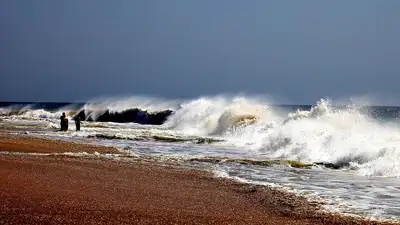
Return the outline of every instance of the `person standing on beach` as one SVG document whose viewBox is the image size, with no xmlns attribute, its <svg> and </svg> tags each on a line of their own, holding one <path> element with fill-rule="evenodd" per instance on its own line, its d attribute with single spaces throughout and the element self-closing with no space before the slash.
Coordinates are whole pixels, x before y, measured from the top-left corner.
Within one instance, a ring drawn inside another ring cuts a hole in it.
<svg viewBox="0 0 400 225">
<path fill-rule="evenodd" d="M 65 114 L 65 112 L 63 112 L 61 118 L 60 116 L 60 121 L 61 131 L 67 131 L 68 129 L 68 119 Z"/>
<path fill-rule="evenodd" d="M 61 131 L 65 131 L 65 118 L 66 120 L 65 111 L 64 113 L 63 111 L 62 116 L 60 116 L 60 121 Z"/>
<path fill-rule="evenodd" d="M 80 116 L 79 115 L 74 118 L 76 127 L 76 131 L 80 131 Z"/>
<path fill-rule="evenodd" d="M 64 119 L 64 131 L 67 131 L 68 129 L 68 119 L 66 116 Z"/>
</svg>

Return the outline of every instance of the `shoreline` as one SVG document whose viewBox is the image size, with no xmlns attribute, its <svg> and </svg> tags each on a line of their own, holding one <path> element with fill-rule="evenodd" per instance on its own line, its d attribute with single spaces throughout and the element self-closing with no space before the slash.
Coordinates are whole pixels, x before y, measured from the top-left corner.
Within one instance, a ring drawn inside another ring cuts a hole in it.
<svg viewBox="0 0 400 225">
<path fill-rule="evenodd" d="M 79 152 L 94 153 L 96 152 L 104 154 L 121 154 L 122 152 L 115 148 L 96 145 L 91 144 L 77 143 L 65 141 L 48 139 L 43 137 L 44 138 L 30 136 L 25 134 L 10 134 L 10 130 L 2 130 L 0 133 L 0 151 L 18 152 L 33 153 L 59 153 L 72 152 L 76 153 Z"/>
<path fill-rule="evenodd" d="M 262 186 L 246 184 L 227 179 L 217 178 L 205 171 L 183 168 L 172 165 L 153 162 L 143 162 L 135 160 L 118 160 L 83 157 L 24 155 L 0 154 L 0 198 L 5 203 L 0 205 L 0 223 L 35 224 L 144 224 L 395 224 L 393 223 L 372 221 L 318 211 L 318 206 L 309 202 L 304 198 L 285 192 Z M 11 135 L 6 132 L 0 132 L 0 152 L 7 151 L 17 153 L 47 153 L 82 152 L 106 154 L 121 152 L 114 148 L 45 139 L 21 135 Z"/>
</svg>

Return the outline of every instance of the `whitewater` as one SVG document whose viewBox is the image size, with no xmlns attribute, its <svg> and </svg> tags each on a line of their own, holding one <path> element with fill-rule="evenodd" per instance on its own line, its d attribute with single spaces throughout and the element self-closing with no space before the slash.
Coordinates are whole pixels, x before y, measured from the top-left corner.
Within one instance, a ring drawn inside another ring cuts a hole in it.
<svg viewBox="0 0 400 225">
<path fill-rule="evenodd" d="M 20 104 L 14 103 L 4 104 L 0 109 L 0 128 L 23 130 L 28 130 L 29 135 L 73 141 L 89 141 L 108 146 L 113 146 L 138 157 L 151 157 L 157 160 L 172 160 L 212 171 L 215 175 L 244 182 L 270 186 L 306 197 L 311 201 L 319 202 L 322 210 L 375 219 L 400 221 L 400 133 L 398 119 L 400 107 L 376 107 L 356 104 L 338 105 L 327 99 L 322 99 L 311 106 L 272 104 L 270 100 L 260 97 L 238 96 L 207 96 L 189 100 L 174 100 L 140 97 L 98 99 L 78 104 L 65 103 L 50 107 L 50 104 Z M 59 132 L 59 117 L 65 111 L 69 118 L 69 132 Z M 76 133 L 73 118 L 78 115 L 84 116 L 80 132 Z"/>
</svg>

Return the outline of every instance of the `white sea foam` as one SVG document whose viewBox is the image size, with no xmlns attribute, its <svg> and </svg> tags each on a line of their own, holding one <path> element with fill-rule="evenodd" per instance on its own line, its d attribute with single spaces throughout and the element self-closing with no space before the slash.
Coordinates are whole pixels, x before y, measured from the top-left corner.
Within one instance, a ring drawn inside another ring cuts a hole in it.
<svg viewBox="0 0 400 225">
<path fill-rule="evenodd" d="M 135 107 L 145 110 L 151 110 L 158 111 L 171 109 L 175 111 L 162 126 L 144 127 L 139 125 L 110 123 L 92 124 L 106 127 L 105 128 L 87 127 L 83 126 L 84 133 L 67 132 L 65 135 L 86 137 L 95 134 L 102 134 L 130 139 L 147 135 L 216 136 L 224 139 L 233 145 L 243 148 L 244 153 L 250 151 L 265 158 L 274 158 L 295 160 L 309 163 L 318 162 L 332 163 L 357 170 L 361 175 L 370 176 L 400 176 L 400 134 L 397 125 L 384 123 L 369 117 L 355 107 L 350 106 L 339 108 L 333 107 L 331 101 L 323 99 L 309 110 L 300 110 L 289 112 L 278 111 L 276 107 L 272 107 L 262 98 L 243 96 L 217 96 L 213 97 L 202 97 L 197 99 L 180 102 L 176 100 L 166 101 L 154 98 L 134 97 L 119 99 L 103 99 L 90 102 L 83 107 L 87 109 L 103 109 L 118 111 Z M 58 128 L 58 118 L 62 111 L 66 111 L 69 107 L 51 112 L 40 109 L 33 110 L 28 106 L 18 115 L 12 115 L 11 119 L 31 118 L 47 120 L 47 128 Z"/>
<path fill-rule="evenodd" d="M 371 176 L 400 176 L 400 166 L 397 162 L 400 158 L 400 133 L 396 125 L 384 124 L 360 112 L 357 107 L 348 106 L 339 108 L 333 107 L 331 101 L 323 99 L 309 110 L 299 110 L 285 114 L 277 111 L 264 102 L 250 98 L 238 97 L 234 98 L 218 97 L 211 98 L 201 98 L 183 103 L 181 108 L 169 118 L 165 125 L 191 135 L 213 135 L 222 136 L 234 144 L 258 153 L 265 157 L 288 159 L 311 163 L 316 162 L 332 163 L 344 166 L 359 165 L 351 167 L 359 170 L 360 174 Z"/>
<path fill-rule="evenodd" d="M 397 217 L 400 211 L 399 204 L 400 150 L 400 133 L 396 123 L 374 119 L 364 113 L 358 105 L 350 105 L 338 108 L 330 100 L 322 99 L 309 110 L 292 110 L 271 106 L 269 100 L 248 96 L 214 96 L 182 101 L 168 101 L 152 98 L 136 97 L 120 99 L 103 99 L 89 102 L 83 108 L 115 111 L 119 112 L 131 108 L 139 108 L 150 111 L 174 110 L 174 114 L 161 126 L 148 126 L 130 123 L 83 122 L 81 132 L 74 132 L 73 121 L 69 121 L 72 128 L 67 132 L 54 132 L 54 128 L 58 128 L 61 111 L 69 112 L 67 108 L 51 111 L 32 109 L 29 105 L 17 114 L 10 117 L 2 117 L 0 124 L 24 126 L 37 129 L 36 124 L 45 130 L 41 132 L 36 130 L 28 133 L 72 141 L 83 140 L 87 141 L 87 137 L 101 137 L 90 140 L 98 144 L 118 147 L 133 155 L 156 157 L 167 160 L 173 159 L 186 160 L 202 157 L 241 158 L 256 160 L 282 159 L 295 160 L 307 163 L 324 162 L 339 165 L 343 170 L 330 170 L 323 167 L 315 167 L 310 170 L 300 170 L 292 171 L 292 168 L 267 168 L 248 165 L 223 165 L 230 169 L 230 174 L 220 170 L 219 176 L 235 177 L 239 181 L 274 186 L 278 188 L 304 194 L 311 198 L 323 196 L 323 200 L 330 202 L 325 206 L 331 211 L 347 212 L 384 218 Z M 176 141 L 166 142 L 151 137 L 155 136 L 191 140 L 198 138 L 214 138 L 225 142 L 201 143 Z M 79 153 L 64 153 L 81 157 L 100 157 L 95 154 Z M 377 204 L 383 207 L 377 209 Z"/>
<path fill-rule="evenodd" d="M 218 96 L 216 97 L 203 97 L 198 99 L 187 101 L 181 104 L 181 108 L 175 112 L 172 116 L 170 116 L 165 124 L 168 127 L 181 130 L 187 134 L 196 135 L 223 135 L 238 126 L 256 123 L 260 121 L 273 119 L 275 116 L 267 104 L 259 99 L 256 99 L 244 97 L 230 97 Z"/>
<path fill-rule="evenodd" d="M 333 109 L 329 102 L 322 100 L 314 107 L 308 111 L 299 111 L 289 114 L 282 124 L 258 134 L 262 137 L 259 151 L 273 158 L 282 158 L 296 160 L 304 162 L 325 162 L 343 165 L 348 165 L 351 163 L 357 163 L 361 169 L 360 173 L 367 175 L 378 176 L 400 176 L 400 167 L 396 160 L 400 159 L 400 133 L 397 128 L 387 124 L 383 124 L 360 113 L 356 110 L 351 108 L 337 109 Z"/>
</svg>

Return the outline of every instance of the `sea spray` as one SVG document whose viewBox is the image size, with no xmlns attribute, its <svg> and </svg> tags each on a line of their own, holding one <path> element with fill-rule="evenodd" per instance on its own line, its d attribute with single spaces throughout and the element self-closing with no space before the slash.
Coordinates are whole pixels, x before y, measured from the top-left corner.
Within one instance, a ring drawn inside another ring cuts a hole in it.
<svg viewBox="0 0 400 225">
<path fill-rule="evenodd" d="M 271 158 L 294 160 L 308 163 L 319 162 L 323 162 L 349 166 L 357 164 L 362 174 L 376 176 L 400 176 L 400 164 L 396 163 L 400 158 L 400 133 L 397 128 L 389 124 L 382 124 L 378 121 L 363 114 L 351 107 L 342 107 L 334 108 L 329 101 L 321 100 L 318 104 L 309 110 L 303 111 L 300 110 L 289 114 L 282 122 L 268 129 L 258 129 L 257 133 L 248 129 L 257 140 L 253 142 L 257 147 L 257 151 Z"/>
<path fill-rule="evenodd" d="M 282 190 L 291 190 L 312 200 L 316 197 L 324 199 L 326 209 L 335 212 L 342 212 L 370 217 L 399 219 L 400 211 L 399 179 L 400 175 L 400 134 L 397 123 L 400 107 L 388 107 L 357 105 L 336 105 L 328 99 L 322 99 L 313 106 L 278 106 L 262 99 L 249 96 L 214 96 L 182 101 L 171 104 L 174 113 L 169 116 L 163 125 L 143 125 L 135 123 L 95 122 L 84 122 L 82 131 L 56 132 L 48 127 L 59 126 L 59 116 L 61 111 L 68 112 L 68 108 L 41 108 L 37 105 L 28 107 L 9 116 L 1 116 L 0 125 L 29 129 L 29 133 L 23 132 L 23 135 L 35 135 L 62 140 L 75 141 L 117 147 L 140 157 L 150 158 L 171 159 L 186 165 L 201 165 L 209 169 L 217 169 L 229 177 L 256 184 L 270 184 Z M 169 109 L 171 101 L 138 101 L 134 97 L 95 104 L 91 101 L 85 105 L 80 105 L 78 109 L 71 107 L 72 112 L 93 106 L 120 113 L 126 110 L 142 107 L 150 112 Z"/>
<path fill-rule="evenodd" d="M 270 119 L 272 120 L 275 115 L 268 105 L 268 104 L 257 99 L 242 97 L 225 97 L 219 96 L 217 97 L 205 97 L 183 103 L 180 109 L 175 112 L 166 122 L 165 126 L 175 129 L 180 129 L 191 135 L 218 135 L 223 136 L 231 132 L 236 126 L 247 125 Z"/>
<path fill-rule="evenodd" d="M 245 153 L 250 151 L 254 155 L 264 158 L 294 160 L 306 163 L 328 163 L 359 171 L 360 174 L 370 176 L 400 176 L 400 167 L 398 161 L 400 157 L 400 133 L 395 123 L 385 122 L 379 115 L 387 117 L 389 108 L 368 108 L 350 105 L 346 106 L 336 106 L 330 101 L 326 99 L 320 100 L 315 106 L 308 108 L 303 108 L 299 106 L 291 106 L 286 108 L 272 105 L 262 99 L 245 96 L 215 96 L 183 101 L 165 101 L 153 98 L 136 97 L 113 100 L 91 101 L 79 109 L 113 110 L 117 112 L 132 108 L 143 108 L 143 110 L 159 110 L 174 109 L 173 113 L 167 117 L 164 124 L 151 128 L 146 135 L 152 136 L 159 135 L 155 130 L 162 130 L 166 137 L 179 135 L 186 139 L 182 136 L 213 136 L 239 148 Z M 25 107 L 19 106 L 17 113 L 2 118 L 18 120 L 23 119 L 43 120 L 51 123 L 51 127 L 57 126 L 61 112 L 71 113 L 76 112 L 76 108 L 66 105 L 62 108 L 49 110 L 35 108 L 32 104 Z M 104 123 L 105 128 L 92 128 L 88 125 L 85 129 L 95 129 L 97 133 L 115 136 L 113 132 L 117 131 L 127 137 L 138 136 L 131 131 L 138 129 L 148 129 L 141 127 L 112 124 L 122 129 L 106 128 L 112 125 Z M 398 115 L 398 109 L 391 107 L 389 113 Z M 10 108 L 3 108 L 1 112 L 9 113 Z M 372 112 L 365 109 L 373 109 Z"/>
</svg>

